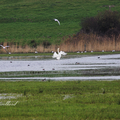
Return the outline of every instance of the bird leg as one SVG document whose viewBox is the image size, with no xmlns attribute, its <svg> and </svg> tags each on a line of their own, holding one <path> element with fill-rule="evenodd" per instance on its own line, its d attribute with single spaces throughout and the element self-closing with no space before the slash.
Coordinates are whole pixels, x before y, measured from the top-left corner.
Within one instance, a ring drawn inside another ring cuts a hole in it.
<svg viewBox="0 0 120 120">
<path fill-rule="evenodd" d="M 9 53 L 5 48 L 5 50 L 9 55 Z"/>
</svg>

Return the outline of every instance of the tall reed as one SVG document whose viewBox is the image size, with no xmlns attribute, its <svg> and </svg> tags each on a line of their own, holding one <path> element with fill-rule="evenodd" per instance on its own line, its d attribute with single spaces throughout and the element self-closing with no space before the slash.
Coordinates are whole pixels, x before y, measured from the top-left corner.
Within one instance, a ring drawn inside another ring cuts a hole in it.
<svg viewBox="0 0 120 120">
<path fill-rule="evenodd" d="M 120 34 L 117 39 L 114 37 L 110 38 L 106 36 L 102 37 L 103 36 L 98 36 L 94 34 L 90 33 L 92 34 L 85 34 L 73 35 L 73 37 L 70 36 L 59 45 L 55 45 L 53 44 L 47 47 L 45 47 L 41 44 L 36 47 L 37 48 L 31 47 L 28 45 L 23 46 L 19 44 L 19 46 L 16 42 L 16 44 L 4 42 L 3 45 L 5 46 L 9 45 L 11 47 L 6 48 L 6 49 L 5 51 L 1 46 L 0 49 L 0 53 L 6 53 L 6 51 L 7 50 L 8 52 L 15 53 L 34 53 L 35 51 L 40 52 L 47 52 L 56 51 L 59 46 L 60 50 L 62 50 L 68 52 L 85 51 L 102 51 L 102 50 L 106 51 L 110 51 L 114 50 L 116 51 L 120 51 Z"/>
</svg>

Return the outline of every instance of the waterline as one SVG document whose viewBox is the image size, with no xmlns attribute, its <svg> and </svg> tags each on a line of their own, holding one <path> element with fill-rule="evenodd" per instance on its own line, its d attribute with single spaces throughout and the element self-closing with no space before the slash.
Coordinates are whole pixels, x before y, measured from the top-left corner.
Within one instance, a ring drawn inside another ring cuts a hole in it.
<svg viewBox="0 0 120 120">
<path fill-rule="evenodd" d="M 20 77 L 12 78 L 0 78 L 0 80 L 2 80 L 6 81 L 4 80 L 9 81 L 24 81 L 22 80 L 32 81 L 36 80 L 39 81 L 43 81 L 44 80 L 45 81 L 50 80 L 59 81 L 63 81 L 72 80 L 70 81 L 77 80 L 82 80 L 80 81 L 87 80 L 120 80 L 120 76 L 89 76 L 85 77 L 84 76 L 80 77 L 22 77 L 18 78 Z"/>
</svg>

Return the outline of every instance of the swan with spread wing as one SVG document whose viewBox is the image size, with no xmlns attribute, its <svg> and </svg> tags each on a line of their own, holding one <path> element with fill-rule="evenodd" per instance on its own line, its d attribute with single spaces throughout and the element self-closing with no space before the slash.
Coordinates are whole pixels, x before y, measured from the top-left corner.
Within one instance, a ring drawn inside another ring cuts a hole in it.
<svg viewBox="0 0 120 120">
<path fill-rule="evenodd" d="M 61 58 L 61 55 L 67 55 L 67 53 L 64 52 L 64 51 L 61 51 L 59 52 L 59 48 L 57 49 L 57 52 L 54 52 L 52 58 L 56 58 L 58 61 Z M 57 52 L 58 52 L 58 53 Z"/>
</svg>

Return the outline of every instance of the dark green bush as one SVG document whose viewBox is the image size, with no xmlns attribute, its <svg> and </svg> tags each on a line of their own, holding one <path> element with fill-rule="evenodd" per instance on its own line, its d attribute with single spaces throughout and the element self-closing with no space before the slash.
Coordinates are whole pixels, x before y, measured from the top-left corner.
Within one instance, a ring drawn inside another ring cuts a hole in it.
<svg viewBox="0 0 120 120">
<path fill-rule="evenodd" d="M 43 43 L 42 43 L 45 49 L 46 48 L 47 48 L 52 44 L 48 41 L 43 41 Z"/>
<path fill-rule="evenodd" d="M 107 35 L 108 37 L 115 36 L 113 35 L 118 36 L 120 32 L 120 13 L 116 11 L 110 11 L 106 10 L 106 11 L 99 13 L 98 14 L 98 15 L 94 17 L 86 18 L 82 19 L 81 24 L 82 28 L 81 31 L 85 33 L 95 33 L 99 35 Z"/>
<path fill-rule="evenodd" d="M 37 46 L 37 44 L 35 40 L 31 40 L 30 42 L 30 46 L 34 48 L 38 47 Z"/>
</svg>

